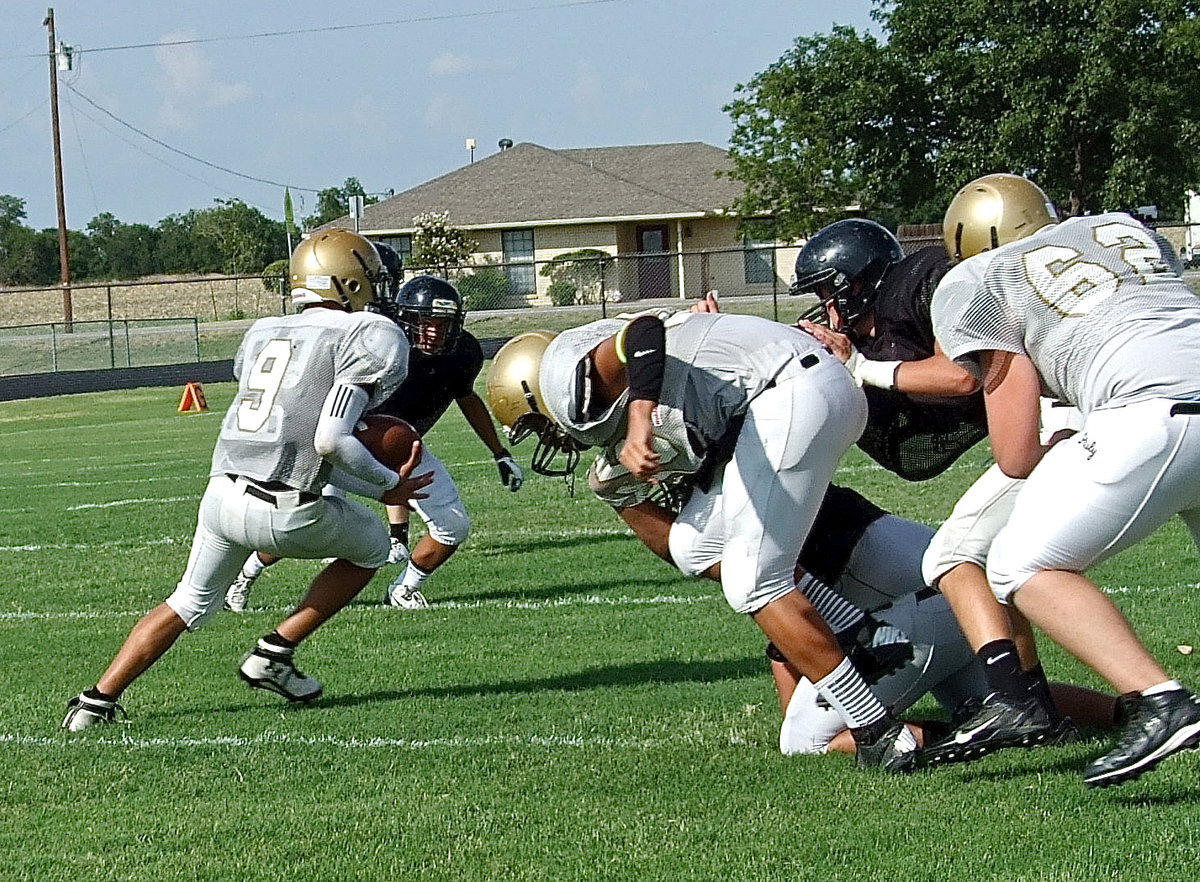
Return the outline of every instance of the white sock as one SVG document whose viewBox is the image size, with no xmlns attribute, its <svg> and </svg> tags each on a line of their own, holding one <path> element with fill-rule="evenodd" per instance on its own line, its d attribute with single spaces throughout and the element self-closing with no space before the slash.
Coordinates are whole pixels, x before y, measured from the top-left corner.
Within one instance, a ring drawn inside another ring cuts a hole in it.
<svg viewBox="0 0 1200 882">
<path fill-rule="evenodd" d="M 401 592 L 408 594 L 420 589 L 430 574 L 414 564 L 410 561 L 404 574 L 401 584 Z"/>
<path fill-rule="evenodd" d="M 829 703 L 844 721 L 849 728 L 862 728 L 886 716 L 886 709 L 874 695 L 860 675 L 848 659 L 843 659 L 841 663 L 825 677 L 814 683 L 815 688 Z"/>
<path fill-rule="evenodd" d="M 1183 685 L 1176 680 L 1169 680 L 1148 688 L 1142 691 L 1141 695 L 1146 696 L 1150 696 L 1162 693 L 1184 689 Z"/>
<path fill-rule="evenodd" d="M 243 565 L 241 572 L 243 576 L 252 579 L 257 578 L 264 570 L 266 566 L 260 558 L 257 552 L 252 552 Z"/>
</svg>

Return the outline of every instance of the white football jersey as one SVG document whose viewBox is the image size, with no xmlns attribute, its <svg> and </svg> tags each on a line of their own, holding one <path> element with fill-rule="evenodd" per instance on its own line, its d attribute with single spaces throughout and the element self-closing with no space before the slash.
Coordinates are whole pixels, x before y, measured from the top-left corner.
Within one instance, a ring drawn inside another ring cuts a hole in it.
<svg viewBox="0 0 1200 882">
<path fill-rule="evenodd" d="M 745 412 L 751 401 L 769 385 L 789 363 L 821 348 L 814 337 L 791 327 L 755 316 L 679 313 L 666 320 L 666 360 L 663 385 L 653 419 L 656 434 L 675 451 L 680 471 L 696 468 L 705 449 L 725 434 L 734 418 Z M 626 322 L 607 318 L 560 334 L 549 345 L 541 365 L 540 388 L 554 419 L 569 435 L 594 446 L 620 445 L 624 435 L 628 390 L 600 414 L 592 414 L 586 406 L 588 379 L 581 371 L 582 359 L 603 340 L 617 333 Z M 676 458 L 664 455 L 664 462 Z"/>
<path fill-rule="evenodd" d="M 935 336 L 948 356 L 977 371 L 976 354 L 987 349 L 1027 355 L 1037 367 L 1046 394 L 1079 407 L 1083 412 L 1155 398 L 1200 399 L 1200 301 L 1180 278 L 1170 245 L 1127 214 L 1110 213 L 1070 219 L 958 264 L 943 278 L 933 297 L 932 311 Z"/>
<path fill-rule="evenodd" d="M 295 315 L 259 319 L 247 331 L 235 359 L 234 372 L 239 381 L 238 394 L 224 417 L 213 456 L 211 474 L 238 474 L 260 481 L 278 481 L 296 489 L 317 492 L 326 483 L 331 466 L 314 448 L 315 429 L 326 397 L 335 384 L 356 384 L 371 388 L 368 409 L 380 405 L 407 376 L 408 342 L 402 330 L 391 320 L 378 314 L 363 312 L 348 313 L 326 308 L 311 308 Z"/>
</svg>

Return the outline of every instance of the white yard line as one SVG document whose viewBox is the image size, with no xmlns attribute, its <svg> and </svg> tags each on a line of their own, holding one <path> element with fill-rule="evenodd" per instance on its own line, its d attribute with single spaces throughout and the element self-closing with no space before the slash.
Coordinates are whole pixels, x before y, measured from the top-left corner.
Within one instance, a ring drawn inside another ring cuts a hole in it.
<svg viewBox="0 0 1200 882">
<path fill-rule="evenodd" d="M 593 736 L 547 735 L 497 735 L 473 737 L 465 736 L 425 739 L 379 738 L 349 738 L 333 736 L 304 736 L 266 732 L 256 736 L 172 737 L 149 738 L 100 736 L 93 732 L 76 738 L 65 734 L 58 736 L 35 736 L 16 733 L 0 733 L 0 743 L 19 746 L 57 748 L 116 747 L 124 749 L 191 748 L 233 747 L 238 748 L 275 745 L 309 747 L 335 747 L 341 750 L 395 749 L 414 751 L 437 749 L 512 747 L 652 750 L 679 746 L 689 742 Z M 742 743 L 736 739 L 731 739 L 731 743 Z"/>
<path fill-rule="evenodd" d="M 531 611 L 579 606 L 608 606 L 612 607 L 678 605 L 710 602 L 718 599 L 718 594 L 694 595 L 658 595 L 647 597 L 620 596 L 610 597 L 595 595 L 567 596 L 537 600 L 524 600 L 508 598 L 484 599 L 473 601 L 453 601 L 431 602 L 429 611 L 450 610 L 500 609 Z M 18 610 L 14 611 L 0 611 L 0 622 L 19 622 L 108 619 L 113 618 L 134 618 L 145 614 L 145 610 L 90 610 L 56 611 Z M 382 610 L 382 605 L 352 605 L 341 611 L 340 616 L 355 614 L 376 614 Z M 294 606 L 254 607 L 247 609 L 246 613 L 267 613 L 280 614 L 290 611 Z"/>
<path fill-rule="evenodd" d="M 533 540 L 620 537 L 632 537 L 633 533 L 627 528 L 584 528 L 557 530 L 514 530 L 498 532 L 491 537 L 481 533 L 473 536 L 470 548 L 475 551 L 484 552 L 500 550 L 511 551 L 513 543 L 524 539 Z M 125 540 L 95 543 L 28 543 L 17 545 L 0 545 L 0 553 L 13 552 L 96 551 L 101 550 L 124 549 L 134 552 L 154 547 L 191 542 L 192 533 L 184 535 L 163 537 L 138 541 Z M 68 510 L 80 508 L 100 508 L 146 502 L 198 502 L 198 495 L 172 499 L 126 500 L 82 505 Z"/>
</svg>

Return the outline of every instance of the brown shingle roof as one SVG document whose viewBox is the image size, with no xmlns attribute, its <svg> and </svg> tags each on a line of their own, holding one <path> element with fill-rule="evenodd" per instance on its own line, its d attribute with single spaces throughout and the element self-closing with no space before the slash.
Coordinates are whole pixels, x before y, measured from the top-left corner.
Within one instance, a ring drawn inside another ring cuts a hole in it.
<svg viewBox="0 0 1200 882">
<path fill-rule="evenodd" d="M 742 194 L 742 186 L 728 177 L 717 177 L 714 172 L 732 167 L 724 150 L 701 142 L 556 150 L 524 142 L 367 207 L 359 226 L 363 232 L 376 233 L 411 230 L 414 215 L 428 211 L 448 211 L 451 223 L 458 227 L 522 224 L 571 219 L 700 215 L 726 209 Z M 347 217 L 329 225 L 348 226 Z"/>
</svg>

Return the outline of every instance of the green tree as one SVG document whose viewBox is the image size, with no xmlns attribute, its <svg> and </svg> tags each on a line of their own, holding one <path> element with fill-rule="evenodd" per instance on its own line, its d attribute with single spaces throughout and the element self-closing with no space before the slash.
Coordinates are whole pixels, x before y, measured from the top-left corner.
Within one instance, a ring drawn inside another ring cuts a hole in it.
<svg viewBox="0 0 1200 882">
<path fill-rule="evenodd" d="M 170 215 L 160 221 L 156 227 L 158 235 L 158 271 L 172 274 L 217 272 L 221 270 L 222 257 L 218 243 L 211 238 L 198 235 L 196 226 L 202 211 L 193 209 L 185 213 Z"/>
<path fill-rule="evenodd" d="M 20 224 L 26 217 L 25 200 L 15 196 L 0 193 L 0 234 L 14 225 Z"/>
<path fill-rule="evenodd" d="M 238 275 L 259 272 L 268 262 L 286 252 L 286 236 L 282 223 L 269 219 L 258 210 L 237 199 L 216 199 L 216 206 L 197 213 L 193 226 L 194 234 L 216 246 L 221 262 L 220 271 Z"/>
<path fill-rule="evenodd" d="M 341 187 L 331 187 L 320 190 L 317 194 L 314 213 L 302 219 L 305 229 L 310 230 L 329 222 L 347 216 L 349 212 L 348 203 L 351 196 L 363 196 L 365 206 L 379 202 L 378 197 L 367 195 L 362 185 L 356 177 L 348 177 Z"/>
<path fill-rule="evenodd" d="M 735 176 L 747 185 L 738 209 L 743 215 L 775 213 L 784 234 L 809 231 L 852 210 L 911 221 L 937 221 L 958 186 L 986 172 L 1003 171 L 1029 174 L 1069 213 L 1157 204 L 1167 214 L 1179 210 L 1185 190 L 1200 186 L 1200 0 L 965 0 L 875 0 L 881 39 L 840 26 L 827 36 L 801 37 L 779 61 L 737 90 L 739 97 L 726 107 L 734 122 L 731 151 Z"/>
<path fill-rule="evenodd" d="M 39 232 L 19 223 L 14 223 L 0 233 L 0 284 L 15 286 L 37 286 L 53 284 L 59 280 L 58 232 L 56 228 L 48 228 Z"/>
<path fill-rule="evenodd" d="M 87 273 L 90 278 L 134 279 L 157 272 L 161 265 L 158 253 L 159 231 L 144 224 L 124 224 L 107 211 L 91 219 L 87 225 L 88 236 L 92 257 Z M 83 272 L 72 248 L 72 263 L 81 278 Z"/>
</svg>

